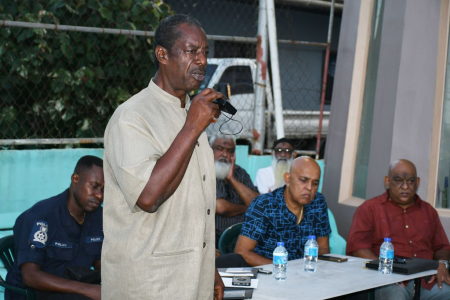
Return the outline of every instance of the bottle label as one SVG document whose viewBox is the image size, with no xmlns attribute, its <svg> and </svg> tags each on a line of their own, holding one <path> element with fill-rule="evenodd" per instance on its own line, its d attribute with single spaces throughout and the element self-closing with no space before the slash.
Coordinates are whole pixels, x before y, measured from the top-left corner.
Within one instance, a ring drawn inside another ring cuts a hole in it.
<svg viewBox="0 0 450 300">
<path fill-rule="evenodd" d="M 394 251 L 392 250 L 381 249 L 380 252 L 380 258 L 393 259 L 394 257 Z"/>
<path fill-rule="evenodd" d="M 286 255 L 281 253 L 277 253 L 273 255 L 273 264 L 286 264 L 287 262 L 287 253 Z"/>
<path fill-rule="evenodd" d="M 305 255 L 316 256 L 318 256 L 318 248 L 316 247 L 309 247 L 311 248 L 307 248 Z"/>
</svg>

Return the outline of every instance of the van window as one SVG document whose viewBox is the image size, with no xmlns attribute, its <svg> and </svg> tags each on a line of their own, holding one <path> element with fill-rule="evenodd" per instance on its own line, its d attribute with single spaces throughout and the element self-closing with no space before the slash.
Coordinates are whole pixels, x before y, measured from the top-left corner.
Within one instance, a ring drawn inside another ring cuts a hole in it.
<svg viewBox="0 0 450 300">
<path fill-rule="evenodd" d="M 201 92 L 201 91 L 207 87 L 212 76 L 216 70 L 218 66 L 217 64 L 207 64 L 205 78 L 200 87 L 197 93 Z"/>
<path fill-rule="evenodd" d="M 223 83 L 226 84 L 230 84 L 231 90 L 231 95 L 245 94 L 254 93 L 254 89 L 252 75 L 251 70 L 249 66 L 232 66 L 227 68 L 220 79 L 219 84 Z"/>
</svg>

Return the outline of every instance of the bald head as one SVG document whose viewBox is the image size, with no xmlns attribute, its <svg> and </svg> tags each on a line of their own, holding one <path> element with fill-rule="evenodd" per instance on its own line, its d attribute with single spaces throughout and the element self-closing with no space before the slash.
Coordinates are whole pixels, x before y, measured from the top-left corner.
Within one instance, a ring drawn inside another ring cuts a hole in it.
<svg viewBox="0 0 450 300">
<path fill-rule="evenodd" d="M 290 168 L 290 172 L 285 174 L 284 178 L 286 183 L 285 197 L 287 205 L 294 205 L 301 207 L 309 203 L 314 200 L 320 181 L 320 175 L 321 173 L 320 168 L 316 161 L 309 157 L 303 156 L 294 160 Z"/>
<path fill-rule="evenodd" d="M 416 192 L 419 186 L 420 179 L 417 175 L 416 167 L 410 160 L 403 159 L 393 161 L 390 165 L 389 168 L 388 176 L 385 176 L 385 185 L 388 190 L 389 198 L 400 206 L 404 209 L 414 204 Z"/>
<path fill-rule="evenodd" d="M 296 158 L 293 162 L 290 168 L 290 173 L 294 172 L 299 169 L 306 167 L 314 169 L 319 172 L 319 178 L 320 176 L 320 171 L 321 173 L 320 167 L 315 160 L 307 156 L 302 156 L 297 158 Z"/>
<path fill-rule="evenodd" d="M 400 165 L 404 166 L 411 170 L 416 176 L 417 174 L 417 173 L 415 165 L 410 161 L 406 159 L 401 159 L 391 162 L 391 163 L 389 167 L 388 176 L 391 176 L 392 173 L 395 168 Z"/>
</svg>

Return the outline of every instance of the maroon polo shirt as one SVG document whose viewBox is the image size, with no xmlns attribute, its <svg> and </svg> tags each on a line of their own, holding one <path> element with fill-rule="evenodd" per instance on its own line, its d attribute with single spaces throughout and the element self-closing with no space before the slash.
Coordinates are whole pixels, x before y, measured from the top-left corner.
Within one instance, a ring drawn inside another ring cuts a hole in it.
<svg viewBox="0 0 450 300">
<path fill-rule="evenodd" d="M 444 249 L 450 250 L 449 242 L 440 220 L 437 212 L 431 205 L 424 201 L 416 194 L 414 204 L 406 209 L 402 208 L 389 198 L 387 191 L 381 195 L 366 201 L 358 207 L 354 215 L 348 238 L 346 251 L 349 256 L 355 251 L 363 249 L 370 249 L 377 255 L 379 255 L 379 251 L 385 237 L 390 237 L 394 246 L 394 252 L 396 256 L 413 257 L 428 259 L 434 259 L 434 254 L 437 250 Z M 436 281 L 429 285 L 422 279 L 422 286 L 428 289 L 432 288 Z"/>
</svg>

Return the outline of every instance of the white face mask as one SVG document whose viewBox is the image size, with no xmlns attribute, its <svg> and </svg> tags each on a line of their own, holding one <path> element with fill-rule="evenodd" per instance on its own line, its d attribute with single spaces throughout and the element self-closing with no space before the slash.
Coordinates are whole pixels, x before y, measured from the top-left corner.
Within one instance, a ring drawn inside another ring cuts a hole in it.
<svg viewBox="0 0 450 300">
<path fill-rule="evenodd" d="M 272 162 L 272 167 L 274 174 L 275 181 L 274 185 L 271 189 L 272 191 L 284 185 L 285 184 L 284 179 L 284 174 L 290 170 L 290 167 L 293 161 L 293 157 L 289 158 L 290 159 L 282 158 L 281 157 L 277 159 L 273 153 Z"/>
<path fill-rule="evenodd" d="M 224 180 L 226 178 L 229 171 L 231 167 L 231 162 L 227 162 L 222 159 L 220 162 L 221 158 L 217 161 L 215 161 L 215 164 L 216 178 L 220 180 Z"/>
</svg>

